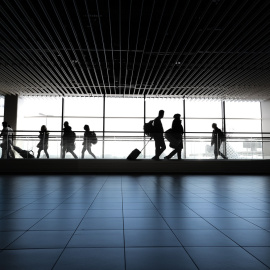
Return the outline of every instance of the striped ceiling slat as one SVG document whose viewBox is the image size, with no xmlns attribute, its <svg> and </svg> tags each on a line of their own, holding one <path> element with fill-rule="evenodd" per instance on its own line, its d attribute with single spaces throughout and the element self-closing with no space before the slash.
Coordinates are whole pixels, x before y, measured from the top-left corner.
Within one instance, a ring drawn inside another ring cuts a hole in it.
<svg viewBox="0 0 270 270">
<path fill-rule="evenodd" d="M 34 96 L 134 96 L 194 98 L 230 100 L 265 100 L 270 98 L 270 0 L 264 0 L 180 0 L 68 0 L 47 0 L 2 0 L 0 6 L 1 35 L 0 66 L 0 95 L 12 94 Z"/>
</svg>

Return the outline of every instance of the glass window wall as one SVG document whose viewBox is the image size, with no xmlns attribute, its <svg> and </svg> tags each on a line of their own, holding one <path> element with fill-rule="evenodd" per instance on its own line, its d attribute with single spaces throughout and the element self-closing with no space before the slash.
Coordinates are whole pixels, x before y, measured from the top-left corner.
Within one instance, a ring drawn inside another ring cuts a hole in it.
<svg viewBox="0 0 270 270">
<path fill-rule="evenodd" d="M 144 108 L 144 98 L 109 98 L 109 97 L 105 99 L 105 131 L 106 138 L 104 148 L 104 158 L 126 158 L 129 154 L 134 148 L 142 148 L 143 144 L 143 140 Z"/>
<path fill-rule="evenodd" d="M 233 153 L 234 158 L 251 158 L 253 159 L 258 158 L 262 158 L 262 152 L 261 129 L 261 117 L 260 102 L 240 102 L 235 101 L 233 102 L 225 102 L 226 124 L 227 140 L 226 144 L 228 153 Z"/>
<path fill-rule="evenodd" d="M 83 143 L 84 127 L 85 125 L 89 125 L 91 131 L 94 131 L 96 134 L 98 139 L 98 143 L 94 145 L 90 148 L 97 158 L 102 158 L 102 152 L 103 146 L 102 142 L 103 136 L 103 97 L 86 97 L 82 98 L 74 97 L 68 97 L 64 99 L 64 121 L 68 121 L 73 130 L 76 134 L 76 147 L 74 151 L 78 157 L 79 155 L 80 157 L 83 146 L 82 143 Z M 92 158 L 86 150 L 85 158 Z M 71 154 L 67 153 L 66 158 L 73 158 Z"/>
<path fill-rule="evenodd" d="M 213 158 L 213 149 L 211 146 L 211 142 L 212 124 L 216 123 L 218 127 L 222 129 L 222 105 L 221 101 L 214 101 L 186 100 L 185 103 L 186 121 L 185 148 L 186 158 L 191 159 L 195 159 Z"/>
<path fill-rule="evenodd" d="M 16 133 L 16 145 L 25 150 L 33 150 L 36 156 L 38 148 L 36 147 L 39 141 L 38 135 L 39 135 L 38 131 L 40 130 L 42 125 L 45 125 L 50 133 L 49 148 L 48 152 L 49 152 L 51 158 L 60 158 L 60 136 L 62 108 L 62 99 L 57 97 L 19 97 L 18 102 L 17 131 L 20 131 Z M 41 157 L 45 157 L 44 150 Z"/>
<path fill-rule="evenodd" d="M 135 98 L 105 97 L 105 116 L 103 107 L 104 97 L 87 97 L 83 98 L 64 98 L 64 111 L 63 120 L 68 122 L 77 136 L 75 153 L 80 157 L 83 144 L 83 128 L 85 124 L 89 125 L 90 129 L 96 132 L 99 142 L 91 147 L 97 158 L 126 158 L 134 148 L 141 150 L 150 137 L 144 137 L 143 128 L 144 120 L 148 122 L 158 116 L 159 110 L 163 109 L 165 113 L 162 123 L 165 131 L 171 127 L 174 114 L 179 113 L 184 116 L 183 99 L 163 98 Z M 37 151 L 38 133 L 42 125 L 46 125 L 50 132 L 49 157 L 60 157 L 61 124 L 62 118 L 62 98 L 32 97 L 20 97 L 18 104 L 17 130 L 25 131 L 18 133 L 17 144 L 24 149 Z M 228 137 L 226 143 L 223 143 L 222 151 L 227 150 L 231 158 L 260 158 L 262 150 L 260 137 L 249 132 L 261 132 L 260 102 L 225 102 L 226 129 Z M 191 159 L 198 159 L 213 158 L 213 149 L 211 143 L 212 123 L 217 123 L 218 127 L 222 129 L 222 101 L 185 100 L 185 127 L 183 121 L 182 124 L 186 131 L 184 143 L 183 157 Z M 154 141 L 150 141 L 140 158 L 151 158 L 155 151 Z M 167 148 L 161 158 L 172 150 L 169 146 L 169 143 L 165 140 Z M 92 158 L 86 151 L 85 158 Z M 68 154 L 66 158 L 74 158 Z M 26 134 L 23 139 L 19 137 Z M 103 123 L 105 128 L 103 131 Z"/>
</svg>

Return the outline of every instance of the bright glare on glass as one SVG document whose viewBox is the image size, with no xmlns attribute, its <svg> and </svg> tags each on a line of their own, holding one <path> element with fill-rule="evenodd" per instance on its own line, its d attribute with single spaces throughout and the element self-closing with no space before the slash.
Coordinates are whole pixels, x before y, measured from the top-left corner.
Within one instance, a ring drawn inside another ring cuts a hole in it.
<svg viewBox="0 0 270 270">
<path fill-rule="evenodd" d="M 261 118 L 260 102 L 243 102 L 236 101 L 232 102 L 226 102 L 225 105 L 225 110 L 226 118 Z"/>
<path fill-rule="evenodd" d="M 158 116 L 159 109 L 160 110 L 164 110 L 164 118 L 166 118 L 173 119 L 173 115 L 179 113 L 183 118 L 183 101 L 182 99 L 172 98 L 146 98 L 146 117 L 149 118 L 154 118 Z"/>
<path fill-rule="evenodd" d="M 200 100 L 202 101 L 194 100 L 186 100 L 185 102 L 186 118 L 220 118 L 222 117 L 221 106 L 221 101 L 212 101 Z"/>
</svg>

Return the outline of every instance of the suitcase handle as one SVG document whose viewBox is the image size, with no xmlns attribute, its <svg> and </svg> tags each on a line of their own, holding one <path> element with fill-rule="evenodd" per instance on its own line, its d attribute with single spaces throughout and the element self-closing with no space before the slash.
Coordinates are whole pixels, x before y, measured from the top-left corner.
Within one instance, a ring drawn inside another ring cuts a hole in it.
<svg viewBox="0 0 270 270">
<path fill-rule="evenodd" d="M 152 136 L 149 141 L 148 139 L 148 141 L 144 146 L 140 152 L 142 152 L 147 145 L 152 139 Z"/>
</svg>

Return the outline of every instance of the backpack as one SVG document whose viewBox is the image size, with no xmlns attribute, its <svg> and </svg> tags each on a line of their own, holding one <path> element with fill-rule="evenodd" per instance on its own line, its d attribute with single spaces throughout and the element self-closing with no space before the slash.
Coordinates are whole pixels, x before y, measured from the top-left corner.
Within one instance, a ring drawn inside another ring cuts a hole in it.
<svg viewBox="0 0 270 270">
<path fill-rule="evenodd" d="M 224 132 L 220 130 L 219 135 L 219 139 L 220 137 L 221 142 L 225 142 L 226 141 L 226 137 Z"/>
<path fill-rule="evenodd" d="M 143 127 L 145 135 L 152 137 L 152 136 L 155 131 L 154 124 L 154 120 L 152 120 L 147 123 L 145 123 Z"/>
<path fill-rule="evenodd" d="M 96 144 L 98 140 L 97 141 L 97 137 L 95 133 L 96 132 L 90 132 L 89 138 L 91 143 L 94 144 Z"/>
</svg>

